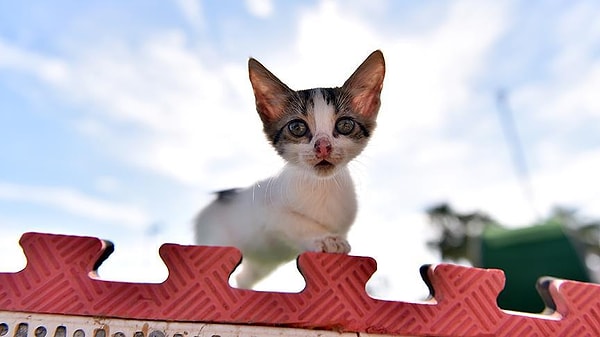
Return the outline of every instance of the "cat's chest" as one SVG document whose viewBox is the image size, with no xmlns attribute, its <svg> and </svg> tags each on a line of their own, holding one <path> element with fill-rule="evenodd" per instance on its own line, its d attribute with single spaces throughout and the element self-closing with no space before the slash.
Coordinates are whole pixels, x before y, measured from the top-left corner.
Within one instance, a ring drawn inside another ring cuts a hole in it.
<svg viewBox="0 0 600 337">
<path fill-rule="evenodd" d="M 284 203 L 283 207 L 290 212 L 301 215 L 314 221 L 319 224 L 334 230 L 345 231 L 352 223 L 356 217 L 357 205 L 356 197 L 353 186 L 341 186 L 337 185 L 318 188 L 307 188 L 288 195 L 288 198 L 283 199 Z"/>
</svg>

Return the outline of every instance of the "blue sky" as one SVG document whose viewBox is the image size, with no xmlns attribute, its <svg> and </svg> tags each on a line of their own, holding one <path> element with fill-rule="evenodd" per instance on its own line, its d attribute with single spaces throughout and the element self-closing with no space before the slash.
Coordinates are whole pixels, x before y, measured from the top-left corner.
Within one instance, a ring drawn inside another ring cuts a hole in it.
<svg viewBox="0 0 600 337">
<path fill-rule="evenodd" d="M 424 246 L 430 235 L 423 209 L 443 200 L 464 211 L 483 210 L 510 227 L 529 224 L 558 204 L 579 208 L 583 216 L 600 217 L 597 174 L 600 170 L 600 34 L 600 5 L 594 1 L 560 2 L 498 1 L 211 1 L 183 0 L 175 1 L 60 1 L 0 2 L 0 192 L 0 255 L 19 253 L 17 242 L 22 232 L 35 231 L 96 236 L 114 241 L 117 251 L 101 270 L 103 278 L 134 281 L 160 281 L 167 274 L 155 252 L 161 242 L 192 243 L 191 218 L 210 198 L 210 191 L 245 185 L 277 172 L 282 164 L 262 135 L 247 75 L 246 60 L 253 55 L 294 89 L 340 85 L 373 49 L 383 49 L 388 68 L 377 130 L 365 153 L 351 165 L 360 195 L 360 214 L 349 237 L 355 254 L 376 257 L 380 268 L 373 281 L 386 285 L 378 296 L 395 299 L 417 299 L 427 293 L 417 274 L 420 264 L 439 262 L 439 256 Z M 527 200 L 516 177 L 494 100 L 499 89 L 504 89 L 524 147 L 534 195 L 534 208 Z M 289 265 L 262 285 L 263 289 L 299 290 L 299 277 Z M 0 270 L 17 270 L 25 264 L 22 259 L 1 259 Z"/>
</svg>

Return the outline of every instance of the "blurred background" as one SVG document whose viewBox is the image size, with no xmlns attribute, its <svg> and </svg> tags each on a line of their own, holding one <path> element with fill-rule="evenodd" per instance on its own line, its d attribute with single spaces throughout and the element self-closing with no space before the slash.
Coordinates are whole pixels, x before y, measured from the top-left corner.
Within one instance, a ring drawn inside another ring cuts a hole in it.
<svg viewBox="0 0 600 337">
<path fill-rule="evenodd" d="M 148 1 L 0 1 L 0 271 L 19 271 L 26 263 L 17 241 L 23 232 L 36 231 L 101 237 L 115 243 L 116 251 L 100 269 L 100 275 L 108 280 L 161 282 L 168 274 L 156 251 L 163 242 L 192 244 L 191 220 L 216 190 L 247 185 L 277 172 L 283 164 L 263 137 L 247 74 L 247 57 L 257 58 L 293 89 L 340 85 L 373 49 L 383 50 L 387 66 L 378 127 L 366 151 L 351 166 L 359 192 L 360 213 L 351 233 L 352 254 L 376 257 L 379 269 L 367 286 L 376 298 L 415 301 L 429 294 L 417 271 L 421 265 L 443 261 L 506 269 L 510 281 L 526 275 L 525 289 L 515 297 L 533 296 L 533 300 L 501 303 L 502 307 L 538 311 L 543 307 L 533 285 L 540 274 L 596 281 L 598 243 L 600 148 L 600 5 L 595 1 L 532 2 L 528 1 L 278 1 L 266 0 L 222 1 L 208 0 Z M 304 283 L 292 262 L 259 285 L 260 290 L 300 291 Z M 574 270 L 558 271 L 543 268 L 575 266 Z"/>
</svg>

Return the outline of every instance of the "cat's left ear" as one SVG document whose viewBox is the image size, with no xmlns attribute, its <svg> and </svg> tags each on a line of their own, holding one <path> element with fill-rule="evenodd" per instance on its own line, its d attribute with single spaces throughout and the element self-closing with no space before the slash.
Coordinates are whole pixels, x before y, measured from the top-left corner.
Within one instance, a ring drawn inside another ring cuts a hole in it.
<svg viewBox="0 0 600 337">
<path fill-rule="evenodd" d="M 267 123 L 277 119 L 282 115 L 288 98 L 293 91 L 268 70 L 259 62 L 253 58 L 250 58 L 248 64 L 249 76 L 253 89 L 255 97 L 256 108 L 262 121 Z"/>
<path fill-rule="evenodd" d="M 383 84 L 385 73 L 385 63 L 383 54 L 380 50 L 376 50 L 368 56 L 366 60 L 361 64 L 344 84 L 342 88 L 350 94 L 353 109 L 358 113 L 369 118 L 373 118 L 376 116 L 380 106 L 380 96 Z"/>
</svg>

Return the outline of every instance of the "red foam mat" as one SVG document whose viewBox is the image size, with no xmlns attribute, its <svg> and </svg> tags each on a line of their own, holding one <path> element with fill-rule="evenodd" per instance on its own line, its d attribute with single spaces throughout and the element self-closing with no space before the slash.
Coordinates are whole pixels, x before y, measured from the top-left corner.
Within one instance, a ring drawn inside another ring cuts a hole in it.
<svg viewBox="0 0 600 337">
<path fill-rule="evenodd" d="M 160 248 L 160 254 L 170 272 L 167 280 L 159 284 L 151 284 L 104 281 L 93 277 L 93 268 L 106 254 L 107 244 L 98 238 L 32 233 L 25 233 L 20 241 L 27 259 L 26 269 L 16 273 L 0 273 L 0 310 L 28 312 L 186 322 L 201 322 L 294 327 L 298 328 L 420 336 L 600 336 L 600 286 L 573 281 L 557 280 L 548 281 L 545 288 L 547 298 L 557 310 L 552 314 L 536 315 L 507 312 L 497 307 L 496 299 L 504 284 L 504 274 L 501 270 L 471 268 L 446 264 L 428 267 L 426 278 L 435 295 L 431 300 L 419 303 L 374 300 L 365 291 L 365 284 L 377 268 L 373 258 L 337 254 L 303 253 L 298 260 L 299 269 L 306 281 L 306 288 L 300 293 L 258 292 L 233 288 L 228 285 L 229 276 L 241 259 L 239 250 L 228 247 L 209 247 L 166 244 Z"/>
</svg>

